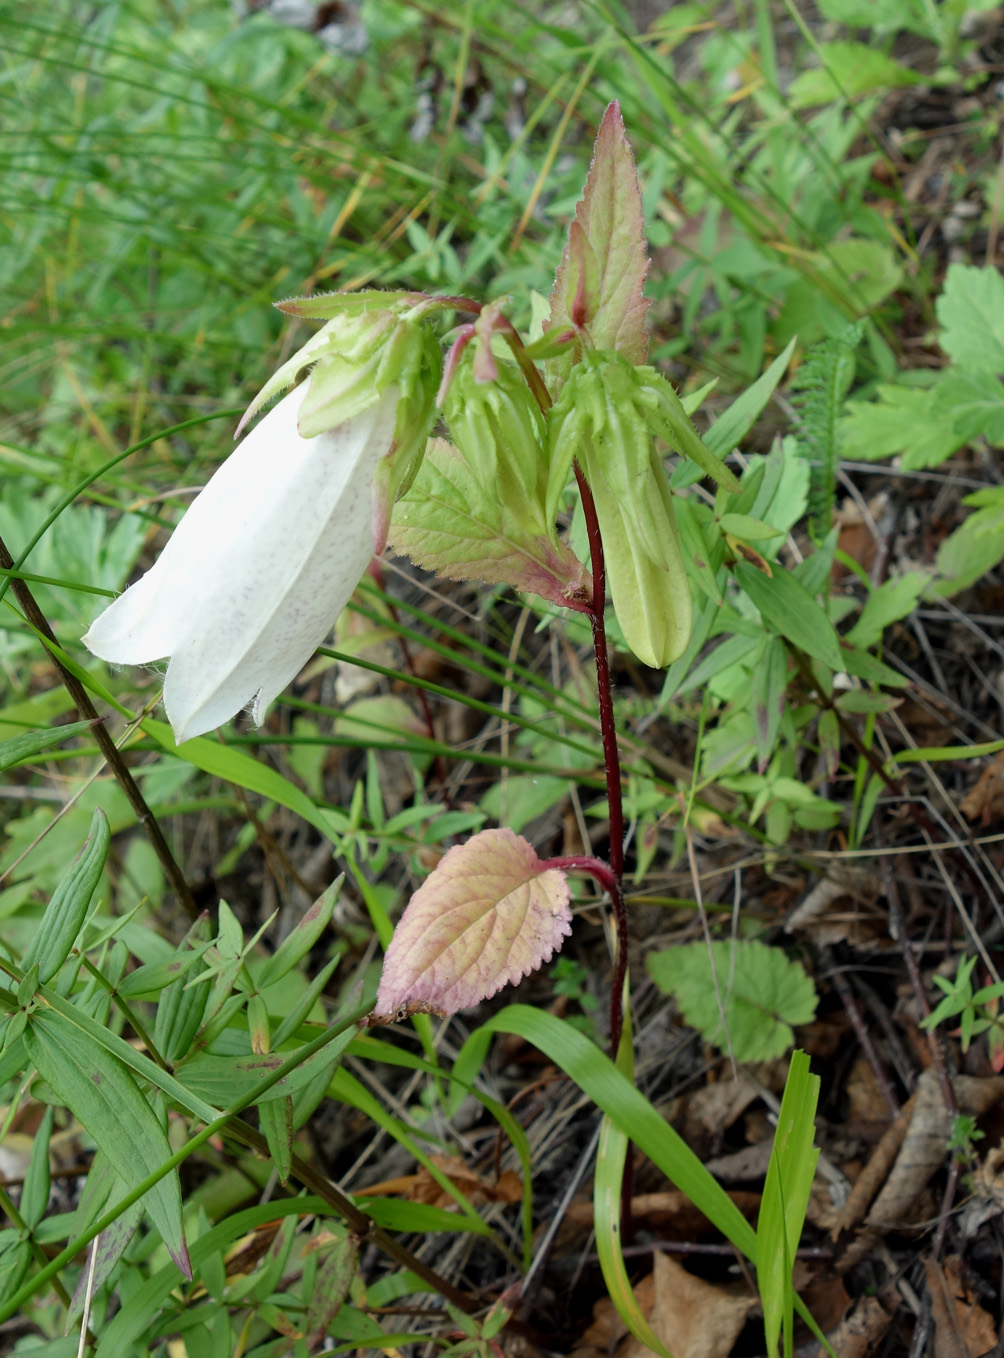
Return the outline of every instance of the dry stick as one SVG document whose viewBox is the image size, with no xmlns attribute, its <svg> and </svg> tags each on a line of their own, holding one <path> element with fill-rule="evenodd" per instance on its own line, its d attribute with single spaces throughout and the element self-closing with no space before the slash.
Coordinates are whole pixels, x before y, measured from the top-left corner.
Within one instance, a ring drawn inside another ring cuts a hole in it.
<svg viewBox="0 0 1004 1358">
<path fill-rule="evenodd" d="M 906 930 L 904 913 L 890 858 L 884 855 L 880 860 L 886 897 L 889 904 L 890 922 L 894 936 L 899 939 L 914 993 L 926 1019 L 931 1012 L 914 952 Z M 947 1112 L 954 1122 L 959 1117 L 959 1107 L 944 1058 L 940 1041 L 933 1029 L 927 1028 L 926 1033 L 929 1047 Z M 939 1258 L 958 1181 L 957 1163 L 953 1159 L 941 1205 L 934 1245 L 934 1257 Z"/>
<path fill-rule="evenodd" d="M 826 969 L 833 981 L 860 1046 L 871 1068 L 877 1084 L 893 1121 L 898 1117 L 900 1109 L 868 1030 L 863 1019 L 850 986 L 835 960 L 832 951 L 827 945 L 820 950 Z"/>
<path fill-rule="evenodd" d="M 57 653 L 58 641 L 25 580 L 12 578 L 11 589 L 22 608 L 27 620 L 42 640 L 81 719 L 89 719 L 98 722 L 93 729 L 95 740 L 146 833 L 179 903 L 193 922 L 200 913 L 187 883 L 158 824 L 114 741 L 104 725 L 86 690 L 77 678 L 63 665 Z M 14 561 L 0 536 L 0 568 L 14 569 Z"/>
</svg>

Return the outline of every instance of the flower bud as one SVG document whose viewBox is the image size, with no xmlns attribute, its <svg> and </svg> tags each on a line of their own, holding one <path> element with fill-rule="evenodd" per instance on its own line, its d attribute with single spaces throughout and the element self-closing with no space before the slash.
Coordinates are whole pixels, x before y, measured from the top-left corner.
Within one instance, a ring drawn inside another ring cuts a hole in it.
<svg viewBox="0 0 1004 1358">
<path fill-rule="evenodd" d="M 670 663 L 684 651 L 690 634 L 692 604 L 668 478 L 655 450 L 650 415 L 662 420 L 662 406 L 647 393 L 645 383 L 651 370 L 633 367 L 618 355 L 593 352 L 575 367 L 549 417 L 551 461 L 547 500 L 556 507 L 573 459 L 577 459 L 594 496 L 614 610 L 629 647 L 643 662 L 658 668 Z"/>
<path fill-rule="evenodd" d="M 499 362 L 496 377 L 488 381 L 477 380 L 473 363 L 465 357 L 448 388 L 443 410 L 452 442 L 462 450 L 468 464 L 489 496 L 499 499 L 524 531 L 554 539 L 553 517 L 546 517 L 547 457 L 546 425 L 540 409 L 516 366 Z"/>
</svg>

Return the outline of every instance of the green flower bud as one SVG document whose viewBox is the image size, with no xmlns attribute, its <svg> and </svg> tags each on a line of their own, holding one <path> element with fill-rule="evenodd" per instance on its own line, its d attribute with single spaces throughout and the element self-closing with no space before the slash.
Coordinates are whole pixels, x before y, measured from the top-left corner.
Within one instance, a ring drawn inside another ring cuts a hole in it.
<svg viewBox="0 0 1004 1358">
<path fill-rule="evenodd" d="M 545 420 L 517 367 L 500 361 L 495 379 L 480 382 L 475 375 L 474 364 L 465 357 L 449 386 L 443 410 L 452 441 L 463 451 L 468 464 L 489 496 L 500 500 L 519 525 L 529 533 L 554 538 L 553 517 L 545 517 L 545 497 L 547 485 L 547 444 Z"/>
<path fill-rule="evenodd" d="M 336 295 L 323 299 L 329 312 L 342 299 L 345 307 L 276 372 L 248 408 L 239 428 L 275 394 L 292 385 L 302 373 L 310 368 L 310 381 L 299 408 L 298 431 L 301 438 L 313 438 L 350 423 L 379 403 L 387 392 L 394 391 L 397 401 L 393 443 L 387 455 L 381 459 L 374 474 L 373 533 L 375 551 L 383 550 L 392 505 L 414 480 L 435 415 L 435 399 L 441 375 L 442 360 L 439 342 L 422 318 L 436 302 L 408 294 L 388 294 L 388 306 L 380 307 L 380 294 L 367 294 L 364 305 L 351 293 L 341 299 Z"/>
<path fill-rule="evenodd" d="M 556 510 L 573 458 L 578 460 L 595 499 L 615 614 L 631 649 L 642 661 L 657 668 L 670 663 L 685 650 L 690 633 L 692 606 L 689 583 L 684 566 L 669 481 L 654 446 L 654 435 L 665 427 L 665 403 L 652 369 L 634 367 L 617 354 L 591 353 L 574 368 L 548 421 L 552 449 L 547 503 Z"/>
</svg>

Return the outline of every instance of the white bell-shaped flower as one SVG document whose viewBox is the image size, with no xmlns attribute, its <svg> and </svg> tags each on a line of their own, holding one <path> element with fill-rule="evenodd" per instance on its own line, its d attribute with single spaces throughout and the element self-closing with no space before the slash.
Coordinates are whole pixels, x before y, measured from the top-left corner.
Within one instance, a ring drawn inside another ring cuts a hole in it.
<svg viewBox="0 0 1004 1358">
<path fill-rule="evenodd" d="M 311 385 L 308 379 L 267 414 L 214 475 L 189 508 L 154 566 L 100 615 L 83 640 L 96 656 L 117 664 L 143 664 L 170 657 L 164 689 L 166 711 L 178 743 L 216 727 L 250 704 L 255 723 L 313 654 L 348 601 L 372 557 L 384 515 L 373 485 L 378 465 L 393 449 L 400 389 L 390 384 L 368 408 L 315 437 L 301 438 L 297 428 L 299 410 Z"/>
</svg>

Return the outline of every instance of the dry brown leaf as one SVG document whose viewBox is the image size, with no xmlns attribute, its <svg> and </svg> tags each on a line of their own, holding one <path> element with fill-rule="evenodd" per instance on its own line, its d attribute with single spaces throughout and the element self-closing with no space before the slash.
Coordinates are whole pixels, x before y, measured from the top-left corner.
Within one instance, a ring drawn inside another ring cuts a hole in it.
<svg viewBox="0 0 1004 1358">
<path fill-rule="evenodd" d="M 839 1325 L 826 1336 L 838 1358 L 866 1358 L 877 1351 L 877 1346 L 891 1323 L 892 1317 L 884 1308 L 877 1297 L 865 1297 Z M 811 1358 L 824 1358 L 825 1351 L 821 1346 L 812 1352 Z"/>
<path fill-rule="evenodd" d="M 497 1181 L 483 1177 L 470 1169 L 459 1158 L 433 1155 L 429 1160 L 476 1206 L 488 1202 L 515 1203 L 522 1201 L 523 1189 L 519 1176 L 512 1170 L 503 1171 Z M 435 1180 L 423 1166 L 417 1173 L 396 1178 L 357 1191 L 356 1196 L 387 1196 L 400 1194 L 410 1201 L 445 1208 L 456 1207 L 455 1201 Z"/>
<path fill-rule="evenodd" d="M 964 1282 L 959 1257 L 945 1259 L 944 1267 L 932 1258 L 926 1261 L 925 1266 L 935 1328 L 934 1341 L 935 1358 L 976 1358 L 994 1348 L 997 1342 L 996 1328 L 990 1315 L 978 1303 Z"/>
<path fill-rule="evenodd" d="M 728 1077 L 700 1088 L 687 1098 L 683 1132 L 684 1138 L 689 1143 L 701 1136 L 709 1134 L 716 1137 L 729 1128 L 746 1109 L 759 1095 L 759 1090 L 755 1082 L 745 1073 L 740 1073 L 736 1078 Z"/>
<path fill-rule="evenodd" d="M 928 1181 L 945 1161 L 950 1133 L 950 1122 L 943 1095 L 937 1076 L 932 1068 L 922 1072 L 917 1082 L 912 1113 L 902 1144 L 885 1183 L 875 1200 L 864 1222 L 869 1227 L 888 1229 L 902 1224 L 910 1219 L 912 1211 Z"/>
<path fill-rule="evenodd" d="M 894 1123 L 888 1128 L 875 1148 L 867 1164 L 855 1182 L 846 1202 L 837 1217 L 831 1230 L 832 1238 L 836 1239 L 839 1234 L 857 1224 L 888 1175 L 891 1167 L 901 1148 L 914 1111 L 915 1101 L 914 1095 L 903 1107 Z"/>
<path fill-rule="evenodd" d="M 759 1303 L 757 1298 L 745 1292 L 737 1293 L 707 1283 L 688 1272 L 669 1255 L 655 1254 L 653 1263 L 654 1297 L 650 1318 L 652 1329 L 675 1358 L 727 1358 L 750 1313 Z M 618 1354 L 618 1358 L 649 1358 L 650 1350 L 632 1337 Z"/>
<path fill-rule="evenodd" d="M 960 811 L 970 822 L 978 822 L 984 828 L 1004 817 L 1004 751 L 1001 751 L 982 772 L 974 785 L 960 803 Z"/>
<path fill-rule="evenodd" d="M 683 1241 L 692 1240 L 715 1230 L 707 1219 L 682 1192 L 674 1190 L 634 1195 L 631 1200 L 631 1216 L 635 1228 L 657 1233 L 664 1238 Z M 592 1230 L 594 1220 L 593 1201 L 580 1200 L 571 1203 L 566 1212 L 566 1221 L 580 1230 Z M 761 1195 L 757 1192 L 737 1190 L 727 1194 L 747 1219 L 753 1219 L 759 1208 Z"/>
</svg>

